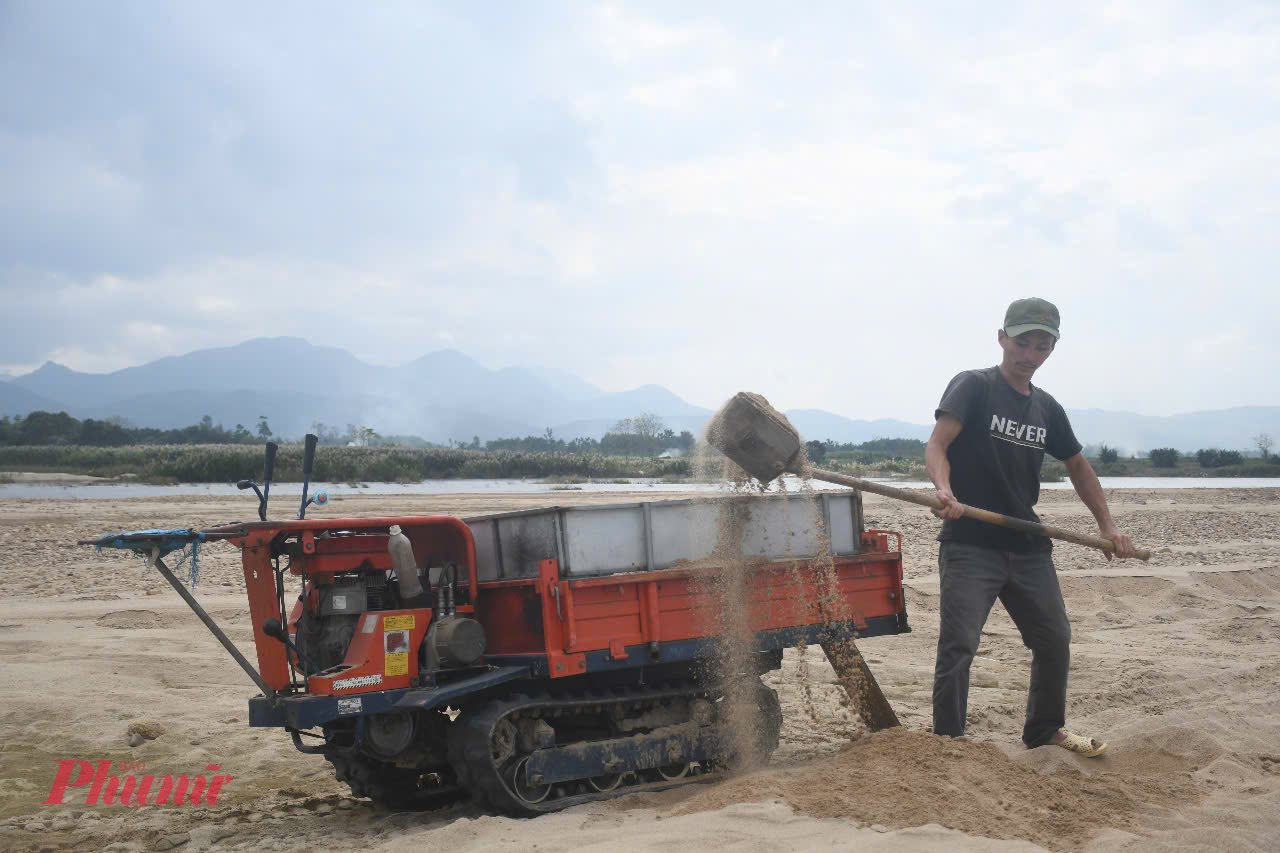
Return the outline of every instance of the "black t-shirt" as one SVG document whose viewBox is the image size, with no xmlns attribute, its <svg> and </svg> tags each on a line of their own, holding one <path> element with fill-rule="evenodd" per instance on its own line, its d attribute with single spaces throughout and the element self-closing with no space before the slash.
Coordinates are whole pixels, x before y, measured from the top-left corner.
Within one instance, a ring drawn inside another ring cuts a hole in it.
<svg viewBox="0 0 1280 853">
<path fill-rule="evenodd" d="M 962 421 L 963 429 L 947 450 L 952 491 L 959 502 L 1029 521 L 1040 521 L 1032 508 L 1038 502 L 1041 467 L 1045 451 L 1062 461 L 1082 451 L 1063 408 L 1050 394 L 1032 385 L 1030 397 L 1017 392 L 996 367 L 962 372 L 950 382 L 935 413 L 935 420 L 945 413 Z M 964 517 L 945 521 L 939 539 L 1020 552 L 1051 549 L 1051 540 Z"/>
</svg>

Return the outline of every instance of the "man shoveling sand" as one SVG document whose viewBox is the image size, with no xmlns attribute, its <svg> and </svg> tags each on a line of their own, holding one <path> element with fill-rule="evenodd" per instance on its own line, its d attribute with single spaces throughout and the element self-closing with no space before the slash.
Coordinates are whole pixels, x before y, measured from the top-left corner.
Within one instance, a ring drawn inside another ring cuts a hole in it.
<svg viewBox="0 0 1280 853">
<path fill-rule="evenodd" d="M 1136 553 L 1131 539 L 1116 528 L 1103 492 L 1060 403 L 1030 382 L 1034 373 L 1054 351 L 1059 335 L 1059 310 L 1046 300 L 1031 298 L 1012 302 L 997 337 L 1004 354 L 999 366 L 959 373 L 949 384 L 935 413 L 936 424 L 926 449 L 927 469 L 943 507 L 933 513 L 946 521 L 939 537 L 940 621 L 933 693 L 933 732 L 958 737 L 965 730 L 970 668 L 986 618 L 999 597 L 1033 654 L 1027 712 L 1022 739 L 1028 748 L 1056 744 L 1085 757 L 1101 757 L 1107 744 L 1064 728 L 1071 631 L 1047 538 L 964 518 L 965 504 L 1036 522 L 1033 508 L 1039 497 L 1040 468 L 1046 451 L 1065 463 L 1076 491 L 1097 520 L 1102 536 L 1112 541 L 1117 557 Z"/>
</svg>

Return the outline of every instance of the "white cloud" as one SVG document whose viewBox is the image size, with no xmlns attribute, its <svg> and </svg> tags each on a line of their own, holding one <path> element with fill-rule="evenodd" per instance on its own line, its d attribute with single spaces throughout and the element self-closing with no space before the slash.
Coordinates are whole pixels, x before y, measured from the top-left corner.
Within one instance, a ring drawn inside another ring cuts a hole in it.
<svg viewBox="0 0 1280 853">
<path fill-rule="evenodd" d="M 0 141 L 0 284 L 14 333 L 0 344 L 0 365 L 12 369 L 54 358 L 83 369 L 104 369 L 265 334 L 298 334 L 384 364 L 452 345 L 490 365 L 541 362 L 567 368 L 610 390 L 656 381 L 708 407 L 740 388 L 756 388 L 785 406 L 823 407 L 852 416 L 926 420 L 951 373 L 995 361 L 994 330 L 1009 299 L 1037 292 L 1060 303 L 1066 337 L 1042 379 L 1067 405 L 1131 409 L 1154 414 L 1247 403 L 1280 404 L 1280 387 L 1269 374 L 1280 355 L 1267 323 L 1279 308 L 1273 224 L 1280 212 L 1280 18 L 1272 4 L 1107 4 L 870 10 L 841 5 L 801 14 L 744 2 L 718 18 L 704 8 L 607 5 L 582 15 L 560 6 L 535 9 L 508 27 L 490 9 L 430 13 L 411 7 L 352 21 L 314 17 L 277 57 L 264 34 L 225 32 L 217 18 L 157 20 L 157 44 L 114 55 L 103 39 L 67 42 L 107 52 L 104 77 L 62 89 L 55 75 L 13 65 L 21 51 L 0 51 L 32 97 L 20 103 L 10 86 Z M 149 78 L 166 83 L 153 103 L 131 86 Z"/>
<path fill-rule="evenodd" d="M 926 220 L 940 216 L 951 194 L 946 185 L 958 177 L 960 169 L 884 145 L 867 144 L 854 138 L 788 145 L 774 149 L 750 149 L 638 170 L 619 169 L 610 175 L 613 202 L 624 205 L 638 202 L 655 204 L 675 215 L 701 215 L 735 219 L 772 219 L 781 223 L 790 215 L 821 215 L 828 224 L 847 224 L 865 218 L 908 213 Z"/>
<path fill-rule="evenodd" d="M 709 95 L 736 88 L 736 73 L 730 68 L 712 68 L 694 72 L 672 75 L 651 83 L 631 86 L 627 92 L 628 100 L 641 105 L 659 109 L 684 110 L 696 107 Z"/>
<path fill-rule="evenodd" d="M 676 48 L 700 45 L 725 39 L 725 32 L 721 26 L 704 20 L 675 25 L 661 22 L 651 18 L 630 14 L 618 5 L 609 4 L 598 7 L 589 17 L 589 24 L 586 29 L 588 39 L 602 46 L 613 61 L 624 64 L 637 60 L 647 60 Z"/>
</svg>

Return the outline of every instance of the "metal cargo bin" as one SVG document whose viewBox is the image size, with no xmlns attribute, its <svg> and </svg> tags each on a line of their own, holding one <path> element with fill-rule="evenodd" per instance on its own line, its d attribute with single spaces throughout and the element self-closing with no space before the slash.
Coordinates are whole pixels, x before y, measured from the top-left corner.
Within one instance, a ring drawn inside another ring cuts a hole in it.
<svg viewBox="0 0 1280 853">
<path fill-rule="evenodd" d="M 537 576 L 539 560 L 556 559 L 565 576 L 587 576 L 636 571 L 668 569 L 681 562 L 707 558 L 715 547 L 721 516 L 727 501 L 742 502 L 747 507 L 742 540 L 743 554 L 750 558 L 790 559 L 815 557 L 820 551 L 820 534 L 827 532 L 832 555 L 857 555 L 863 530 L 861 497 L 856 491 L 816 493 L 816 505 L 800 495 L 761 495 L 538 509 L 464 519 L 475 537 L 479 579 L 483 581 Z"/>
</svg>

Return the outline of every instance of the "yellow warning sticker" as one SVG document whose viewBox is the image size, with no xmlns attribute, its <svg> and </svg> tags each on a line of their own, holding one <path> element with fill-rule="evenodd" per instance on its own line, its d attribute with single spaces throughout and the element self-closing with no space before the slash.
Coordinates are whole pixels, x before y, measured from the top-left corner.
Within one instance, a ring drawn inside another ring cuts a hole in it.
<svg viewBox="0 0 1280 853">
<path fill-rule="evenodd" d="M 388 654 L 385 657 L 385 676 L 408 675 L 408 654 L 404 652 Z"/>
<path fill-rule="evenodd" d="M 384 631 L 408 629 L 414 629 L 414 614 L 401 615 L 387 616 L 383 618 Z"/>
</svg>

